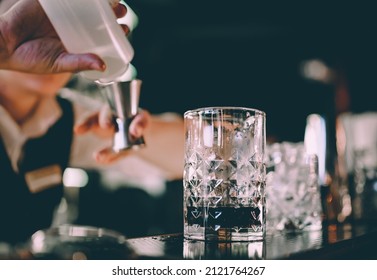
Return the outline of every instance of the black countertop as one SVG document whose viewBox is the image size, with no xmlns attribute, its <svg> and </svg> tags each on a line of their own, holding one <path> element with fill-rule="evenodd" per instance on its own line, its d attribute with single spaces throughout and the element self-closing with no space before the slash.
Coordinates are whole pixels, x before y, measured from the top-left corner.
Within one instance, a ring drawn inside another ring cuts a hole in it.
<svg viewBox="0 0 377 280">
<path fill-rule="evenodd" d="M 323 225 L 322 230 L 285 233 L 279 232 L 267 235 L 265 241 L 251 242 L 209 242 L 186 240 L 181 233 L 170 234 L 127 239 L 123 236 L 117 234 L 111 235 L 105 233 L 104 229 L 92 229 L 95 234 L 83 235 L 81 231 L 68 230 L 66 234 L 56 236 L 44 231 L 44 240 L 35 237 L 33 242 L 29 243 L 22 247 L 10 247 L 6 254 L 0 250 L 0 259 L 111 259 L 115 260 L 128 259 L 192 260 L 216 260 L 220 259 L 227 260 L 280 260 L 285 259 L 308 260 L 322 260 L 326 259 L 341 260 L 377 260 L 377 224 L 346 223 L 348 224 L 339 224 Z M 68 226 L 69 229 L 74 228 L 83 229 L 78 226 Z"/>
<path fill-rule="evenodd" d="M 235 242 L 225 243 L 194 241 L 184 239 L 181 233 L 166 235 L 129 239 L 128 242 L 140 257 L 142 259 L 207 259 L 211 260 L 218 259 L 303 259 L 308 260 L 319 259 L 377 259 L 377 225 L 345 224 L 339 225 L 334 224 L 330 225 L 324 225 L 322 230 L 316 231 L 307 231 L 296 233 L 275 233 L 267 236 L 264 242 Z"/>
</svg>

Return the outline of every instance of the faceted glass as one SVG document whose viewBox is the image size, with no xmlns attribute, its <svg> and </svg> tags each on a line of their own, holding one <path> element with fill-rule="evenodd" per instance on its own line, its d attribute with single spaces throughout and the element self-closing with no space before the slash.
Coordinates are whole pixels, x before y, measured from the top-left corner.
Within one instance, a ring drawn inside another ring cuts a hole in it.
<svg viewBox="0 0 377 280">
<path fill-rule="evenodd" d="M 265 189 L 266 171 L 264 159 L 265 155 L 265 113 L 259 110 L 235 107 L 210 107 L 185 112 L 185 150 L 184 181 L 184 236 L 189 239 L 223 241 L 246 241 L 263 240 L 265 233 L 266 213 L 265 204 Z"/>
<path fill-rule="evenodd" d="M 267 146 L 267 181 L 266 195 L 267 197 L 267 235 L 279 231 L 321 230 L 322 226 L 322 211 L 320 193 L 318 182 L 318 159 L 316 155 L 310 155 L 306 153 L 304 143 L 294 143 L 285 142 L 281 143 L 277 143 Z"/>
</svg>

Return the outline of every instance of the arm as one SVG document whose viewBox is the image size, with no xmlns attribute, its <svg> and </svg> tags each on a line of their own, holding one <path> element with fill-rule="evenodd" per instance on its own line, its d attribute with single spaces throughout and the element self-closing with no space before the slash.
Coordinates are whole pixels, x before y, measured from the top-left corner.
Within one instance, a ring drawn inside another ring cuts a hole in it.
<svg viewBox="0 0 377 280">
<path fill-rule="evenodd" d="M 140 150 L 135 152 L 140 157 L 153 164 L 158 166 L 165 171 L 169 175 L 169 179 L 181 179 L 183 175 L 184 144 L 184 139 L 183 118 L 176 116 L 173 118 L 167 119 L 160 116 L 152 116 L 151 123 L 145 130 L 144 135 L 146 143 L 146 147 Z"/>
</svg>

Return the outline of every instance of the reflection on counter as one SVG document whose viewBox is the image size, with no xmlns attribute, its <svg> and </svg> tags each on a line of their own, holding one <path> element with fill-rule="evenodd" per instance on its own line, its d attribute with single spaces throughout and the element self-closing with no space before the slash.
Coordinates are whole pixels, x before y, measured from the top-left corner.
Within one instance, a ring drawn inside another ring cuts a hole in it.
<svg viewBox="0 0 377 280">
<path fill-rule="evenodd" d="M 343 225 L 335 225 L 323 226 L 323 230 L 285 233 L 277 233 L 267 236 L 265 242 L 208 242 L 185 240 L 182 234 L 175 234 L 131 239 L 127 240 L 129 244 L 141 259 L 195 259 L 199 260 L 232 259 L 248 259 L 253 260 L 276 259 L 376 259 L 377 253 L 373 248 L 377 249 L 377 227 L 374 225 L 357 225 L 345 224 Z"/>
<path fill-rule="evenodd" d="M 183 240 L 183 259 L 227 259 L 231 256 L 232 259 L 246 259 L 261 260 L 265 259 L 266 253 L 266 247 L 265 242 L 261 241 L 251 242 L 225 242 L 227 243 L 197 241 L 187 240 Z"/>
</svg>

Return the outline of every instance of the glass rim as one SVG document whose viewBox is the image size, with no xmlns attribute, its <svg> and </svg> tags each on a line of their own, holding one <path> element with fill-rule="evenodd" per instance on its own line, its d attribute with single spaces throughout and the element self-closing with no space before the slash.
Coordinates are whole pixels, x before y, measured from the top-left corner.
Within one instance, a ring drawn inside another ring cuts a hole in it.
<svg viewBox="0 0 377 280">
<path fill-rule="evenodd" d="M 189 115 L 197 114 L 202 111 L 208 111 L 213 110 L 211 111 L 220 110 L 234 110 L 245 111 L 249 111 L 263 115 L 265 118 L 266 114 L 264 111 L 258 109 L 246 107 L 230 106 L 211 106 L 209 107 L 202 107 L 186 111 L 184 114 L 184 118 L 185 117 Z"/>
</svg>

